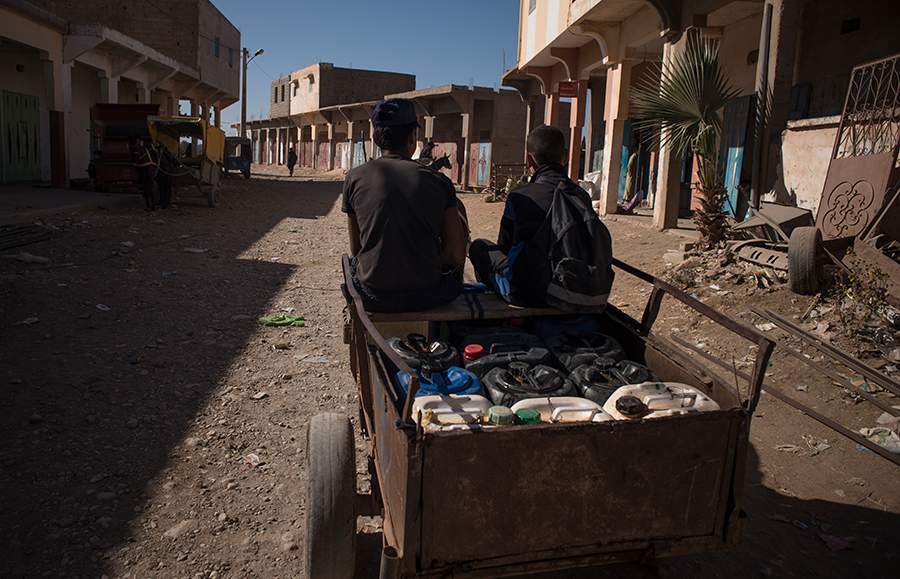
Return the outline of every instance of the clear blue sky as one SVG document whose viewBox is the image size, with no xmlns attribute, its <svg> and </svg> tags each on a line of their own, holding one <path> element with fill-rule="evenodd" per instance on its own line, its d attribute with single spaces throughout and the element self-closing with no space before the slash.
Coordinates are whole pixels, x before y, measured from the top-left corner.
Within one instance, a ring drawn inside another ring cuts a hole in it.
<svg viewBox="0 0 900 579">
<path fill-rule="evenodd" d="M 339 66 L 410 73 L 416 75 L 418 88 L 451 83 L 499 86 L 505 50 L 507 68 L 514 64 L 517 50 L 518 0 L 450 0 L 419 2 L 407 0 L 213 0 L 214 4 L 241 30 L 243 44 L 252 52 L 262 47 L 266 51 L 250 64 L 248 79 L 248 118 L 267 117 L 269 88 L 271 79 L 316 62 L 330 62 Z M 239 121 L 240 105 L 236 103 L 223 112 L 223 126 Z"/>
</svg>

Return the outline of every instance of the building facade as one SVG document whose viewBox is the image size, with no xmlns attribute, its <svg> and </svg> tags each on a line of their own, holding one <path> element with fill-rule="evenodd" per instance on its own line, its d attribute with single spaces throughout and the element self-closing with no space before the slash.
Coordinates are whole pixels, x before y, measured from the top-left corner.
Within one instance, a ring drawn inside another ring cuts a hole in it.
<svg viewBox="0 0 900 579">
<path fill-rule="evenodd" d="M 326 171 L 335 169 L 348 170 L 381 155 L 372 138 L 371 114 L 378 101 L 387 98 L 406 98 L 415 102 L 419 115 L 419 147 L 429 138 L 436 143 L 435 156 L 447 155 L 451 166 L 443 171 L 455 183 L 466 188 L 483 188 L 489 185 L 492 166 L 496 164 L 519 165 L 523 164 L 526 108 L 517 91 L 449 85 L 413 90 L 416 77 L 409 75 L 340 69 L 320 64 L 302 69 L 272 83 L 270 118 L 248 122 L 248 135 L 253 142 L 254 162 L 262 164 L 285 164 L 288 151 L 292 146 L 297 153 L 299 166 Z"/>
<path fill-rule="evenodd" d="M 158 103 L 161 114 L 178 114 L 180 101 L 187 100 L 191 113 L 220 122 L 220 111 L 239 99 L 240 33 L 208 0 L 172 0 L 107 2 L 100 0 L 0 0 L 0 83 L 3 93 L 0 121 L 3 138 L 0 182 L 49 181 L 63 188 L 73 179 L 86 179 L 91 152 L 90 109 L 96 103 Z"/>
<path fill-rule="evenodd" d="M 730 212 L 740 217 L 751 198 L 774 190 L 798 196 L 790 171 L 803 160 L 782 158 L 782 138 L 787 143 L 791 125 L 801 123 L 808 139 L 818 123 L 809 119 L 824 117 L 826 126 L 840 114 L 852 66 L 900 52 L 900 38 L 893 29 L 900 20 L 900 3 L 877 0 L 626 0 L 520 0 L 518 63 L 504 75 L 504 83 L 519 90 L 528 104 L 528 128 L 544 121 L 562 127 L 569 135 L 569 170 L 573 178 L 594 170 L 600 173 L 600 213 L 614 213 L 623 191 L 628 158 L 636 154 L 639 186 L 654 208 L 654 224 L 660 228 L 675 227 L 679 213 L 692 207 L 693 160 L 678 157 L 663 146 L 649 146 L 633 125 L 629 112 L 631 87 L 654 74 L 684 48 L 687 29 L 698 29 L 719 39 L 721 62 L 732 84 L 741 95 L 725 108 L 722 152 Z M 769 118 L 761 140 L 753 142 L 756 94 L 770 95 Z M 815 182 L 805 185 L 807 195 L 820 195 L 828 162 Z M 806 203 L 814 210 L 817 198 Z M 568 115 L 561 109 L 569 103 Z"/>
</svg>

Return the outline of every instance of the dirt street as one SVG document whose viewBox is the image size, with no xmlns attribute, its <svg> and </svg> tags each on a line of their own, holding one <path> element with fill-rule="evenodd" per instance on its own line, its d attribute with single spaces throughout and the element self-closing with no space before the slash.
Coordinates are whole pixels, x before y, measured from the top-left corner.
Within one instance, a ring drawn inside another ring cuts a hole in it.
<svg viewBox="0 0 900 579">
<path fill-rule="evenodd" d="M 339 210 L 340 182 L 302 177 L 276 176 L 228 180 L 216 210 L 189 199 L 166 211 L 144 213 L 138 199 L 131 208 L 65 213 L 42 220 L 57 229 L 51 239 L 22 249 L 52 260 L 46 265 L 0 259 L 0 441 L 0 577 L 298 577 L 303 573 L 305 426 L 316 412 L 336 410 L 356 417 L 356 395 L 343 342 L 339 258 L 346 246 L 345 222 Z M 737 551 L 663 562 L 654 572 L 671 577 L 896 577 L 900 523 L 900 469 L 764 394 L 753 421 L 746 503 L 748 518 L 743 542 Z M 793 396 L 856 429 L 872 425 L 881 410 L 848 401 L 839 390 L 789 359 L 775 356 L 770 378 Z M 655 232 L 631 219 L 610 219 L 617 257 L 653 272 L 663 271 L 662 255 L 683 239 Z M 692 290 L 703 300 L 755 323 L 746 310 L 757 303 L 788 313 L 801 313 L 809 303 L 782 290 L 750 293 L 746 284 Z M 707 322 L 698 323 L 679 306 L 665 306 L 656 332 L 678 332 L 692 343 L 741 360 L 749 350 Z M 494 237 L 502 206 L 472 195 L 465 198 L 475 237 Z M 638 316 L 650 291 L 628 276 L 619 272 L 613 302 Z M 305 316 L 306 327 L 272 328 L 259 326 L 257 318 L 274 312 Z M 610 578 L 636 572 L 630 566 L 601 574 Z M 371 564 L 361 561 L 359 577 L 372 576 Z"/>
</svg>

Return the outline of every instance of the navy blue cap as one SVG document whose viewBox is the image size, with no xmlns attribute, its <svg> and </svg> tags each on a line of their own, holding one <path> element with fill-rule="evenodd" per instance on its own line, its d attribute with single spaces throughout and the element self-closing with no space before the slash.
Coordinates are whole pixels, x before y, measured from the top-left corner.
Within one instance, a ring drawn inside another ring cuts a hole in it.
<svg viewBox="0 0 900 579">
<path fill-rule="evenodd" d="M 374 125 L 382 127 L 406 125 L 417 124 L 417 117 L 414 103 L 411 100 L 399 98 L 393 98 L 379 102 L 374 108 L 371 119 Z"/>
</svg>

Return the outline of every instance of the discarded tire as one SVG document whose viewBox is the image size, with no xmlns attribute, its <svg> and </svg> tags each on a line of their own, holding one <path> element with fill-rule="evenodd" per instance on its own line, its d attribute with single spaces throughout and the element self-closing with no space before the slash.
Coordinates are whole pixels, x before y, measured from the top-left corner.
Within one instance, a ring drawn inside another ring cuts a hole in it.
<svg viewBox="0 0 900 579">
<path fill-rule="evenodd" d="M 487 373 L 483 379 L 483 385 L 493 403 L 497 405 L 510 407 L 517 402 L 524 399 L 573 395 L 574 391 L 572 385 L 567 382 L 564 376 L 560 371 L 545 365 L 530 366 L 523 362 L 511 362 L 507 368 L 496 368 Z"/>
<path fill-rule="evenodd" d="M 822 252 L 822 234 L 816 227 L 797 227 L 791 234 L 788 247 L 789 269 L 788 276 L 790 289 L 795 293 L 803 295 L 812 295 L 819 291 L 822 278 L 824 273 L 821 256 Z"/>
<path fill-rule="evenodd" d="M 356 496 L 356 462 L 353 433 L 350 421 L 345 415 L 334 413 L 314 415 L 309 425 L 307 440 L 308 477 L 306 511 L 306 577 L 313 578 L 353 579 L 355 573 L 356 521 L 355 508 Z"/>
</svg>

